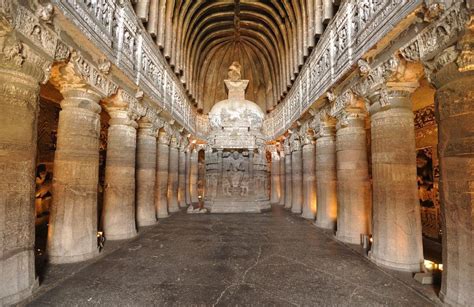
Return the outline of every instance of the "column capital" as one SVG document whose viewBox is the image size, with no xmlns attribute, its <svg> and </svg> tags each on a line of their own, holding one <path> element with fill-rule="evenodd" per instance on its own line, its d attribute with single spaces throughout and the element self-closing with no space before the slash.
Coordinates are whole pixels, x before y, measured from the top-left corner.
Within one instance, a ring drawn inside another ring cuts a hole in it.
<svg viewBox="0 0 474 307">
<path fill-rule="evenodd" d="M 319 132 L 317 136 L 319 139 L 319 137 L 323 137 L 334 136 L 335 134 L 335 130 L 337 122 L 337 118 L 336 118 L 332 116 L 326 111 L 322 111 L 320 114 L 319 125 Z"/>
<path fill-rule="evenodd" d="M 104 106 L 111 118 L 110 125 L 127 125 L 136 128 L 138 127 L 137 122 L 140 118 L 146 115 L 147 109 L 140 104 L 137 99 L 124 90 L 123 89 L 119 89 L 116 94 L 108 98 L 104 99 Z"/>
<path fill-rule="evenodd" d="M 289 138 L 289 141 L 291 149 L 292 152 L 301 150 L 301 143 L 300 136 L 296 130 L 292 132 Z"/>
<path fill-rule="evenodd" d="M 171 134 L 167 130 L 162 128 L 158 132 L 158 143 L 161 144 L 169 145 L 170 143 L 171 138 Z"/>
<path fill-rule="evenodd" d="M 338 122 L 336 126 L 336 130 L 347 127 L 364 127 L 365 125 L 365 120 L 367 116 L 367 112 L 364 110 L 360 108 L 352 107 L 347 107 L 341 112 L 337 115 Z"/>
</svg>

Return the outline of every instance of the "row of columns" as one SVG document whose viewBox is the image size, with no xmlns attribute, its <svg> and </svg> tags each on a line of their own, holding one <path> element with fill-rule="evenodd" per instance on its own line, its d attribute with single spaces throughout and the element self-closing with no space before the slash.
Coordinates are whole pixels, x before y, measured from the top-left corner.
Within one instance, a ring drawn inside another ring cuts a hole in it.
<svg viewBox="0 0 474 307">
<path fill-rule="evenodd" d="M 381 109 L 371 108 L 372 166 L 373 181 L 372 194 L 368 168 L 366 124 L 366 112 L 358 107 L 347 107 L 338 118 L 323 115 L 316 130 L 306 126 L 299 131 L 292 131 L 284 143 L 285 157 L 281 160 L 280 168 L 285 168 L 285 186 L 280 188 L 286 196 L 284 204 L 292 213 L 300 214 L 307 219 L 314 220 L 317 227 L 336 231 L 336 238 L 344 243 L 357 244 L 361 243 L 361 235 L 373 234 L 373 244 L 370 257 L 376 263 L 394 269 L 409 271 L 420 271 L 423 260 L 421 236 L 421 224 L 417 194 L 414 124 L 411 108 L 410 91 L 401 92 L 399 86 L 395 92 L 387 91 L 393 107 Z M 380 97 L 376 94 L 372 98 L 375 106 Z M 279 198 L 273 203 L 281 203 Z M 318 131 L 314 136 L 312 130 Z"/>
<path fill-rule="evenodd" d="M 51 83 L 60 89 L 63 99 L 60 103 L 61 109 L 59 116 L 52 188 L 53 202 L 51 208 L 47 242 L 47 251 L 50 263 L 69 263 L 87 260 L 98 255 L 97 237 L 98 223 L 99 143 L 102 104 L 110 117 L 108 133 L 103 213 L 101 218 L 104 234 L 108 240 L 128 239 L 137 235 L 137 227 L 152 225 L 162 218 L 197 199 L 197 190 L 191 183 L 197 184 L 197 151 L 178 141 L 178 134 L 162 128 L 157 136 L 157 121 L 145 116 L 144 109 L 136 101 L 134 105 L 122 90 L 108 98 L 82 78 L 71 63 L 53 65 Z M 39 108 L 39 83 L 44 77 L 42 68 L 46 65 L 24 45 L 21 50 L 29 57 L 14 58 L 0 53 L 0 95 L 2 131 L 0 135 L 0 166 L 5 172 L 0 178 L 0 191 L 3 196 L 0 207 L 0 305 L 12 304 L 29 296 L 38 283 L 35 273 L 34 246 L 35 237 L 34 207 L 37 123 Z M 7 38 L 3 43 L 18 44 L 14 40 L 10 43 Z"/>
</svg>

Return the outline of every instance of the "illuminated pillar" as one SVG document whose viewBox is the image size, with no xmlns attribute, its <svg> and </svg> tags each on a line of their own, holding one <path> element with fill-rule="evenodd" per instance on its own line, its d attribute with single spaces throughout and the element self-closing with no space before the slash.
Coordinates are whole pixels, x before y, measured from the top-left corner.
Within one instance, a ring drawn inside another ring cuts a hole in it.
<svg viewBox="0 0 474 307">
<path fill-rule="evenodd" d="M 300 141 L 298 137 L 294 137 L 292 140 L 292 160 L 291 158 L 292 168 L 291 166 L 292 173 L 291 177 L 292 183 L 292 196 L 291 213 L 302 214 L 303 194 L 303 189 L 302 184 L 303 184 L 302 161 L 302 156 L 301 145 Z"/>
<path fill-rule="evenodd" d="M 156 215 L 156 210 L 154 202 L 155 196 L 156 166 L 156 153 L 157 149 L 156 140 L 156 128 L 145 116 L 139 123 L 137 142 L 136 187 L 137 191 L 136 195 L 137 205 L 136 211 L 137 215 L 137 223 L 139 227 L 152 225 L 157 222 Z"/>
<path fill-rule="evenodd" d="M 316 213 L 316 201 L 315 162 L 315 147 L 313 143 L 313 135 L 306 135 L 305 140 L 302 151 L 303 161 L 303 202 L 302 217 L 306 219 L 314 220 Z"/>
<path fill-rule="evenodd" d="M 280 182 L 280 192 L 279 205 L 284 206 L 285 204 L 286 192 L 285 194 L 286 186 L 286 181 L 285 158 L 285 154 L 283 150 L 281 150 L 280 153 L 280 162 L 279 160 L 280 168 L 280 174 L 279 178 Z"/>
<path fill-rule="evenodd" d="M 198 195 L 198 151 L 196 147 L 195 145 L 191 152 L 190 163 L 190 190 L 191 202 L 193 203 L 197 203 L 199 202 Z"/>
<path fill-rule="evenodd" d="M 353 244 L 361 244 L 361 234 L 370 234 L 371 195 L 370 190 L 370 184 L 368 171 L 367 144 L 365 126 L 365 113 L 359 109 L 347 109 L 344 113 L 342 118 L 339 122 L 336 137 L 337 167 L 337 197 L 338 201 L 337 216 L 337 229 L 336 238 L 343 242 Z"/>
<path fill-rule="evenodd" d="M 280 169 L 279 160 L 279 155 L 275 147 L 276 146 L 271 146 L 271 195 L 270 200 L 271 204 L 275 204 L 279 203 L 280 181 L 279 175 Z"/>
<path fill-rule="evenodd" d="M 168 189 L 169 150 L 170 135 L 163 129 L 158 132 L 157 155 L 157 169 L 156 173 L 155 194 L 155 205 L 158 219 L 162 218 L 166 218 L 169 216 L 168 211 L 168 201 L 167 197 Z"/>
<path fill-rule="evenodd" d="M 78 262 L 90 259 L 98 255 L 99 251 L 97 247 L 97 229 L 98 225 L 97 198 L 99 178 L 99 166 L 100 106 L 101 94 L 82 81 L 74 71 L 73 64 L 55 66 L 53 70 L 54 83 L 59 89 L 63 97 L 59 116 L 56 147 L 54 163 L 52 200 L 48 230 L 47 251 L 49 262 L 54 264 Z"/>
<path fill-rule="evenodd" d="M 369 97 L 372 104 L 370 108 L 371 118 L 371 138 L 372 160 L 373 190 L 373 242 L 369 257 L 377 264 L 392 269 L 415 272 L 420 271 L 423 260 L 421 220 L 417 186 L 414 116 L 412 110 L 411 93 L 418 87 L 418 83 L 412 82 L 390 82 L 390 84 L 377 91 L 372 92 Z"/>
<path fill-rule="evenodd" d="M 180 208 L 185 208 L 186 206 L 185 194 L 186 184 L 186 155 L 185 150 L 186 152 L 187 143 L 183 140 L 182 143 L 179 149 L 178 176 L 179 176 L 178 183 L 178 203 Z"/>
<path fill-rule="evenodd" d="M 178 166 L 179 160 L 179 140 L 174 136 L 172 136 L 169 148 L 169 157 L 168 180 L 168 207 L 169 213 L 174 213 L 179 211 L 178 199 L 179 173 L 178 174 L 179 164 Z"/>
<path fill-rule="evenodd" d="M 104 206 L 102 214 L 102 218 L 104 233 L 107 240 L 120 240 L 132 238 L 137 235 L 136 224 L 136 214 L 135 201 L 136 183 L 135 179 L 136 169 L 136 154 L 137 124 L 135 120 L 135 116 L 127 106 L 123 106 L 124 101 L 117 95 L 117 101 L 112 102 L 106 109 L 110 117 L 108 132 L 105 177 Z"/>
<path fill-rule="evenodd" d="M 321 228 L 334 230 L 336 226 L 337 208 L 336 172 L 336 157 L 335 134 L 335 120 L 329 117 L 324 120 L 322 120 L 319 135 L 316 141 L 316 163 L 317 197 L 317 216 L 315 225 Z"/>
<path fill-rule="evenodd" d="M 292 204 L 292 161 L 291 148 L 289 144 L 289 139 L 286 139 L 285 142 L 284 146 L 285 156 L 285 205 L 285 209 L 290 209 Z"/>
</svg>

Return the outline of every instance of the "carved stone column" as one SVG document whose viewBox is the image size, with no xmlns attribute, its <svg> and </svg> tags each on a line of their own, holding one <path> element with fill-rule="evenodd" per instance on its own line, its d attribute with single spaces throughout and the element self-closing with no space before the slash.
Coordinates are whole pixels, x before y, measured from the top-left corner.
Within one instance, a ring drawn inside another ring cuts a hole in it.
<svg viewBox="0 0 474 307">
<path fill-rule="evenodd" d="M 369 97 L 372 103 L 370 110 L 371 116 L 371 134 L 373 189 L 373 242 L 370 257 L 375 263 L 392 269 L 415 272 L 420 271 L 423 260 L 421 229 L 421 220 L 416 179 L 416 157 L 414 119 L 412 109 L 411 94 L 419 85 L 415 82 L 406 83 L 398 82 L 391 82 L 371 93 Z"/>
<path fill-rule="evenodd" d="M 289 143 L 289 139 L 286 139 L 285 142 L 284 146 L 285 156 L 285 205 L 285 209 L 290 209 L 292 204 L 292 158 L 291 149 Z"/>
<path fill-rule="evenodd" d="M 157 167 L 155 189 L 155 203 L 157 215 L 158 218 L 166 218 L 169 216 L 168 211 L 168 199 L 167 195 L 168 191 L 169 157 L 169 151 L 170 134 L 163 129 L 160 130 L 158 135 L 157 154 Z"/>
<path fill-rule="evenodd" d="M 137 125 L 136 121 L 137 116 L 132 109 L 131 101 L 126 101 L 124 92 L 120 92 L 115 97 L 107 102 L 106 109 L 110 117 L 108 132 L 105 177 L 104 206 L 102 214 L 102 218 L 104 233 L 105 237 L 109 240 L 121 240 L 131 238 L 137 235 L 135 219 L 135 198 L 136 184 L 135 177 L 136 155 Z"/>
<path fill-rule="evenodd" d="M 460 51 L 453 46 L 442 51 L 435 60 L 429 62 L 430 77 L 437 90 L 435 96 L 435 104 L 439 133 L 438 149 L 440 166 L 440 197 L 443 220 L 443 261 L 444 267 L 440 295 L 441 299 L 446 303 L 453 306 L 470 306 L 474 301 L 474 169 L 474 56 L 473 52 L 474 38 L 474 19 L 471 12 L 470 30 L 466 30 L 466 35 L 459 41 Z"/>
<path fill-rule="evenodd" d="M 317 216 L 315 224 L 321 228 L 334 230 L 336 226 L 337 210 L 336 165 L 336 154 L 335 131 L 335 127 L 336 121 L 328 116 L 321 120 L 319 136 L 317 137 L 316 144 L 316 169 L 317 191 Z"/>
<path fill-rule="evenodd" d="M 185 208 L 186 206 L 185 194 L 186 184 L 186 155 L 185 151 L 187 147 L 187 143 L 186 140 L 183 140 L 179 149 L 178 174 L 179 179 L 178 180 L 178 204 L 180 208 Z"/>
<path fill-rule="evenodd" d="M 280 192 L 279 205 L 283 206 L 285 205 L 286 191 L 286 181 L 285 158 L 285 154 L 282 148 L 281 147 L 280 156 L 279 166 L 280 168 L 280 179 L 279 177 L 280 183 Z"/>
<path fill-rule="evenodd" d="M 304 136 L 304 143 L 302 151 L 303 165 L 303 202 L 302 217 L 307 219 L 314 220 L 316 213 L 316 202 L 315 161 L 315 147 L 313 141 L 313 136 L 307 133 Z"/>
<path fill-rule="evenodd" d="M 178 183 L 179 177 L 178 169 L 179 157 L 179 141 L 176 136 L 172 136 L 169 149 L 169 157 L 168 180 L 168 207 L 169 213 L 174 213 L 179 211 L 178 198 L 178 189 L 179 181 Z"/>
<path fill-rule="evenodd" d="M 156 215 L 156 210 L 154 202 L 155 196 L 156 166 L 156 153 L 157 149 L 156 140 L 156 126 L 145 116 L 139 123 L 137 143 L 136 185 L 137 191 L 136 195 L 137 205 L 136 211 L 137 217 L 137 223 L 139 227 L 152 225 L 157 222 Z"/>
<path fill-rule="evenodd" d="M 292 173 L 291 177 L 292 183 L 292 196 L 291 213 L 302 214 L 303 196 L 303 189 L 302 184 L 303 184 L 302 161 L 302 157 L 301 144 L 298 136 L 294 133 L 291 138 L 292 144 L 292 157 L 291 161 L 292 165 Z"/>
<path fill-rule="evenodd" d="M 35 183 L 35 162 L 37 142 L 37 125 L 39 82 L 43 77 L 40 60 L 18 41 L 2 36 L 0 43 L 0 120 L 2 127 L 0 135 L 0 167 L 2 171 L 0 178 L 0 189 L 1 193 L 0 210 L 0 306 L 13 304 L 29 296 L 38 284 L 35 274 L 35 258 L 33 249 L 35 240 L 35 214 L 34 205 Z"/>
<path fill-rule="evenodd" d="M 199 202 L 198 195 L 198 151 L 196 147 L 195 145 L 191 152 L 190 163 L 190 188 L 191 202 L 193 203 L 197 203 Z"/>
<path fill-rule="evenodd" d="M 185 162 L 186 164 L 185 169 L 186 167 L 185 176 L 185 199 L 186 205 L 190 205 L 191 203 L 190 181 L 191 159 L 191 149 L 187 145 L 185 152 L 185 157 L 186 161 Z"/>
<path fill-rule="evenodd" d="M 366 115 L 361 109 L 355 108 L 348 108 L 343 112 L 338 124 L 336 139 L 337 165 L 337 198 L 338 202 L 337 213 L 337 227 L 336 238 L 341 241 L 352 244 L 360 244 L 361 240 L 361 234 L 369 234 L 371 221 L 370 217 L 371 203 L 370 182 L 368 172 L 367 145 L 365 126 L 365 121 Z"/>
<path fill-rule="evenodd" d="M 280 167 L 279 163 L 280 158 L 275 146 L 271 146 L 271 150 L 270 148 L 271 154 L 271 193 L 270 202 L 271 204 L 275 204 L 279 203 L 280 185 L 280 177 L 279 179 Z"/>
<path fill-rule="evenodd" d="M 97 92 L 86 87 L 77 88 L 65 86 L 61 89 L 64 99 L 61 103 L 62 110 L 59 115 L 57 142 L 54 161 L 53 198 L 51 209 L 47 247 L 50 263 L 70 263 L 90 259 L 98 254 L 97 243 L 97 197 L 99 157 L 100 109 L 99 102 L 101 97 Z"/>
</svg>

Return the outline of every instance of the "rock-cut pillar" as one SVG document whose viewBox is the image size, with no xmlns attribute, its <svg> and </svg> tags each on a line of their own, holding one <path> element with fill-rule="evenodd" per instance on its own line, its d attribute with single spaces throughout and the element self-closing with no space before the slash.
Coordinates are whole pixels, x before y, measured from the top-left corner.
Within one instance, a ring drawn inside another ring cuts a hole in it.
<svg viewBox="0 0 474 307">
<path fill-rule="evenodd" d="M 154 202 L 155 196 L 156 166 L 156 152 L 157 148 L 156 143 L 156 130 L 153 123 L 151 123 L 145 116 L 139 123 L 137 142 L 136 184 L 136 215 L 137 225 L 140 227 L 152 225 L 157 222 L 156 215 L 156 210 Z"/>
<path fill-rule="evenodd" d="M 285 204 L 284 208 L 286 209 L 290 209 L 292 204 L 292 158 L 291 151 L 289 148 L 289 146 L 285 146 Z"/>
<path fill-rule="evenodd" d="M 14 304 L 30 295 L 38 283 L 35 274 L 35 260 L 34 251 L 35 231 L 34 227 L 35 223 L 34 197 L 35 191 L 35 162 L 37 143 L 37 116 L 39 108 L 38 100 L 39 94 L 39 82 L 42 78 L 41 68 L 18 55 L 6 57 L 0 52 L 0 104 L 1 108 L 0 121 L 2 127 L 0 135 L 0 167 L 2 171 L 0 182 L 1 199 L 0 204 L 0 306 Z M 15 42 L 9 42 L 4 35 L 2 43 L 10 44 L 13 49 Z"/>
<path fill-rule="evenodd" d="M 185 165 L 185 201 L 186 205 L 190 205 L 191 203 L 191 198 L 190 183 L 191 163 L 191 152 L 188 146 L 185 151 L 185 160 L 186 158 Z"/>
<path fill-rule="evenodd" d="M 302 214 L 303 196 L 303 186 L 302 154 L 301 147 L 298 141 L 293 141 L 297 144 L 293 144 L 292 159 L 291 158 L 292 168 L 291 166 L 292 173 L 291 177 L 292 183 L 292 196 L 291 213 Z"/>
<path fill-rule="evenodd" d="M 421 222 L 417 185 L 415 136 L 414 117 L 412 109 L 411 94 L 417 87 L 418 83 L 391 83 L 390 87 L 371 93 L 370 98 L 372 104 L 370 108 L 371 118 L 371 137 L 373 188 L 373 242 L 370 257 L 376 264 L 397 270 L 417 272 L 421 270 L 423 261 Z"/>
<path fill-rule="evenodd" d="M 54 163 L 53 188 L 53 194 L 48 233 L 47 250 L 50 263 L 69 263 L 87 260 L 98 255 L 97 240 L 97 200 L 99 157 L 100 111 L 99 101 L 101 97 L 97 92 L 86 88 L 70 88 L 66 87 L 61 90 L 63 97 L 58 125 L 57 140 Z"/>
<path fill-rule="evenodd" d="M 337 195 L 338 199 L 337 218 L 337 227 L 336 238 L 343 242 L 353 244 L 360 244 L 361 240 L 361 234 L 370 234 L 371 199 L 369 175 L 368 172 L 367 143 L 365 127 L 365 113 L 359 109 L 346 110 L 345 117 L 339 121 L 336 137 L 337 167 Z"/>
<path fill-rule="evenodd" d="M 316 170 L 317 192 L 317 212 L 315 225 L 320 228 L 333 230 L 336 228 L 337 210 L 336 168 L 336 154 L 335 131 L 335 121 L 332 119 L 327 119 L 326 121 L 322 121 L 319 136 L 316 141 Z"/>
<path fill-rule="evenodd" d="M 198 195 L 198 151 L 195 147 L 191 152 L 190 163 L 190 190 L 191 202 L 193 203 L 197 203 L 199 202 Z"/>
<path fill-rule="evenodd" d="M 439 140 L 438 147 L 440 170 L 440 190 L 441 213 L 443 217 L 443 269 L 440 296 L 443 302 L 453 306 L 472 306 L 474 299 L 474 87 L 474 67 L 472 63 L 472 49 L 462 50 L 457 60 L 442 67 L 437 73 L 432 75 L 432 79 L 437 90 L 435 96 L 435 106 L 439 132 L 438 136 Z M 459 43 L 465 48 L 472 48 L 473 34 L 471 30 L 470 35 L 471 44 Z M 450 54 L 457 52 L 451 48 L 443 52 Z M 471 53 L 471 62 L 465 61 Z M 473 21 L 471 17 L 471 29 L 473 29 Z"/>
<path fill-rule="evenodd" d="M 168 209 L 169 213 L 174 213 L 179 211 L 178 199 L 179 177 L 179 143 L 177 139 L 173 136 L 171 139 L 169 150 L 169 157 L 168 180 Z"/>
<path fill-rule="evenodd" d="M 102 219 L 104 234 L 107 240 L 119 240 L 132 238 L 137 235 L 135 215 L 135 193 L 136 181 L 135 179 L 137 127 L 136 121 L 131 118 L 129 109 L 123 107 L 108 107 L 107 110 L 110 116 L 108 132 L 106 160 L 105 179 L 104 206 L 102 214 Z"/>
<path fill-rule="evenodd" d="M 165 218 L 169 216 L 168 211 L 168 196 L 167 198 L 168 190 L 169 156 L 169 145 L 170 137 L 166 131 L 160 131 L 158 136 L 157 151 L 157 169 L 156 173 L 155 194 L 155 205 L 158 219 Z"/>
<path fill-rule="evenodd" d="M 186 160 L 185 147 L 183 146 L 179 148 L 178 169 L 178 204 L 180 208 L 185 208 L 186 206 L 185 194 L 186 180 Z"/>
<path fill-rule="evenodd" d="M 279 155 L 275 148 L 271 153 L 271 193 L 270 200 L 271 204 L 278 204 L 279 202 L 280 190 L 280 179 L 279 174 L 280 172 Z"/>
<path fill-rule="evenodd" d="M 280 162 L 279 160 L 280 174 L 279 178 L 280 184 L 280 192 L 279 205 L 283 206 L 285 205 L 286 189 L 286 180 L 285 159 L 285 155 L 284 150 L 280 151 Z"/>
<path fill-rule="evenodd" d="M 302 153 L 303 161 L 303 202 L 302 217 L 306 219 L 314 220 L 316 213 L 316 201 L 315 162 L 315 146 L 311 141 L 303 145 Z"/>
</svg>

